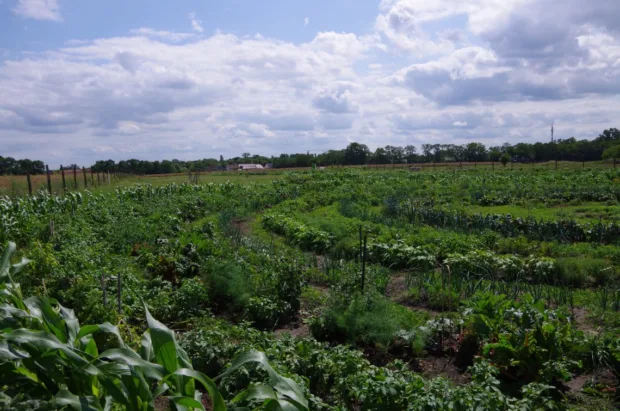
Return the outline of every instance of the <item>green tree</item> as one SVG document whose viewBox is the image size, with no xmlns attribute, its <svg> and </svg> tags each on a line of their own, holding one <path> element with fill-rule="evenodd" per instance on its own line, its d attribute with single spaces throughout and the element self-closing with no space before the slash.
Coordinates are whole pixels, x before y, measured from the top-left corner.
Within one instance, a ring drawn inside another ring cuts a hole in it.
<svg viewBox="0 0 620 411">
<path fill-rule="evenodd" d="M 620 158 L 620 145 L 616 145 L 608 148 L 603 152 L 602 157 L 603 159 Z"/>
<path fill-rule="evenodd" d="M 345 164 L 354 165 L 360 165 L 365 164 L 370 157 L 371 153 L 368 147 L 364 144 L 354 142 L 349 144 L 345 150 L 344 156 Z"/>
<path fill-rule="evenodd" d="M 509 154 L 508 153 L 504 153 L 501 157 L 500 160 L 504 167 L 507 165 L 507 164 L 511 159 Z"/>
</svg>

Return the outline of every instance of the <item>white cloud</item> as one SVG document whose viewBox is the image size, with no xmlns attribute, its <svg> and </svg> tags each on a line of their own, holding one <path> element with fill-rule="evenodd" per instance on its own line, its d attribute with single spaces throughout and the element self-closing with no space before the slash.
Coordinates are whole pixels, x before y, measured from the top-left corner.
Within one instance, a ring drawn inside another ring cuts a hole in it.
<svg viewBox="0 0 620 411">
<path fill-rule="evenodd" d="M 304 25 L 306 28 L 309 24 L 309 19 L 307 16 L 304 20 Z"/>
<path fill-rule="evenodd" d="M 57 0 L 18 0 L 17 3 L 13 9 L 13 13 L 28 18 L 37 20 L 58 21 L 56 22 L 62 21 L 62 17 L 60 13 L 60 7 Z"/>
<path fill-rule="evenodd" d="M 369 33 L 319 32 L 310 42 L 294 43 L 261 36 L 241 36 L 220 32 L 207 36 L 201 31 L 182 33 L 144 28 L 133 29 L 128 35 L 87 41 L 68 41 L 63 47 L 29 54 L 11 52 L 0 64 L 0 144 L 8 156 L 41 158 L 53 162 L 92 162 L 101 158 L 192 158 L 236 155 L 245 152 L 268 154 L 344 147 L 349 141 L 360 141 L 370 146 L 479 141 L 489 144 L 547 139 L 549 124 L 555 119 L 557 137 L 593 137 L 620 118 L 617 96 L 620 92 L 620 31 L 613 23 L 617 17 L 615 1 L 602 0 L 582 5 L 583 15 L 542 0 L 447 0 L 432 2 L 421 0 L 389 0 L 381 3 L 375 26 Z M 202 30 L 202 24 L 193 13 L 188 16 Z"/>
<path fill-rule="evenodd" d="M 192 28 L 195 32 L 201 33 L 204 31 L 201 20 L 197 19 L 196 14 L 195 12 L 191 12 L 190 14 L 189 12 L 189 18 L 191 22 Z"/>
<path fill-rule="evenodd" d="M 171 32 L 169 31 L 157 30 L 150 28 L 131 29 L 130 32 L 131 34 L 161 39 L 162 40 L 172 42 L 179 42 L 190 39 L 195 36 L 193 33 Z"/>
</svg>

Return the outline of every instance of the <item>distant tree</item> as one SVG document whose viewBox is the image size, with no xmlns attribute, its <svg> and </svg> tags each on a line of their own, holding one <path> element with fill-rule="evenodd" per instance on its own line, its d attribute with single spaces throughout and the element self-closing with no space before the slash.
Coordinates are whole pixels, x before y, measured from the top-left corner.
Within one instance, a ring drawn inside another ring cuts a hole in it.
<svg viewBox="0 0 620 411">
<path fill-rule="evenodd" d="M 473 162 L 478 162 L 485 161 L 487 156 L 487 152 L 486 148 L 483 144 L 475 142 L 467 144 L 464 150 L 464 157 L 466 161 Z"/>
<path fill-rule="evenodd" d="M 244 159 L 248 159 L 251 155 L 252 154 L 245 152 L 247 153 L 243 153 L 242 156 Z"/>
<path fill-rule="evenodd" d="M 370 151 L 366 145 L 355 142 L 349 144 L 345 150 L 344 157 L 345 164 L 355 165 L 359 165 L 366 164 L 367 160 L 369 159 L 371 154 Z"/>
<path fill-rule="evenodd" d="M 616 145 L 608 148 L 603 152 L 602 157 L 604 159 L 620 158 L 620 145 Z"/>
<path fill-rule="evenodd" d="M 597 140 L 604 141 L 616 141 L 620 140 L 620 130 L 616 128 L 610 128 L 612 129 L 607 129 L 602 132 L 597 139 Z"/>
<path fill-rule="evenodd" d="M 390 161 L 386 148 L 378 147 L 375 151 L 372 156 L 372 162 L 376 164 L 386 164 Z"/>
<path fill-rule="evenodd" d="M 506 167 L 507 163 L 511 160 L 510 155 L 508 153 L 504 153 L 501 157 L 500 160 L 504 167 Z"/>
<path fill-rule="evenodd" d="M 220 155 L 219 160 L 220 163 L 224 163 L 224 160 L 223 155 Z"/>
<path fill-rule="evenodd" d="M 389 145 L 385 147 L 385 151 L 387 155 L 388 159 L 388 162 L 393 164 L 396 163 L 402 163 L 405 156 L 404 152 L 404 148 L 399 146 L 393 146 Z"/>
</svg>

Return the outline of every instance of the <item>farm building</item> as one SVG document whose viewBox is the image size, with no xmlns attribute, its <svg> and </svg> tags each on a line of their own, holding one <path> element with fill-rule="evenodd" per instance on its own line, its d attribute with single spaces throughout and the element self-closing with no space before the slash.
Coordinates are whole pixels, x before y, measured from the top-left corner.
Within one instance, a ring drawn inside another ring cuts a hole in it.
<svg viewBox="0 0 620 411">
<path fill-rule="evenodd" d="M 238 167 L 239 170 L 250 170 L 263 169 L 264 167 L 260 164 L 239 164 Z"/>
</svg>

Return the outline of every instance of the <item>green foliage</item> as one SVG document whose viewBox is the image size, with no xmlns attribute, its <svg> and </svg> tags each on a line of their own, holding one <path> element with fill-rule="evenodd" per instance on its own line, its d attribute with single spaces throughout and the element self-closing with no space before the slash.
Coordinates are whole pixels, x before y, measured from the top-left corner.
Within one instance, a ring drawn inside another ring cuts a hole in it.
<svg viewBox="0 0 620 411">
<path fill-rule="evenodd" d="M 609 147 L 603 151 L 602 158 L 605 159 L 613 159 L 620 158 L 620 145 L 616 145 Z"/>
<path fill-rule="evenodd" d="M 203 409 L 200 391 L 196 390 L 196 382 L 208 393 L 215 411 L 226 410 L 226 403 L 214 382 L 204 374 L 194 370 L 186 353 L 178 344 L 174 333 L 152 317 L 146 308 L 148 329 L 142 337 L 142 345 L 138 354 L 130 349 L 121 338 L 118 328 L 108 323 L 97 325 L 80 325 L 73 311 L 58 304 L 56 308 L 50 300 L 38 297 L 23 299 L 20 286 L 12 280 L 29 261 L 25 260 L 18 264 L 10 265 L 16 244 L 9 243 L 0 262 L 0 298 L 2 302 L 0 321 L 3 330 L 0 336 L 0 367 L 3 371 L 2 382 L 8 386 L 3 401 L 13 402 L 6 397 L 24 395 L 55 407 L 66 407 L 83 410 L 109 409 L 115 403 L 128 410 L 152 410 L 156 399 L 162 395 L 169 400 L 173 409 Z M 300 410 L 307 410 L 307 403 L 300 388 L 291 380 L 278 374 L 268 363 L 264 353 L 248 352 L 236 358 L 232 365 L 219 378 L 230 374 L 250 363 L 259 364 L 269 375 L 269 384 L 255 385 L 233 398 L 231 403 L 243 403 L 254 399 L 276 407 L 289 407 Z M 93 336 L 96 332 L 111 335 L 115 347 L 101 352 Z"/>
<path fill-rule="evenodd" d="M 336 296 L 331 300 L 323 315 L 312 320 L 311 329 L 313 336 L 320 340 L 339 341 L 363 345 L 376 345 L 382 349 L 386 349 L 395 339 L 400 331 L 409 331 L 423 322 L 424 317 L 394 303 L 382 296 L 377 294 L 364 295 L 356 294 L 349 300 L 344 301 Z"/>
</svg>

